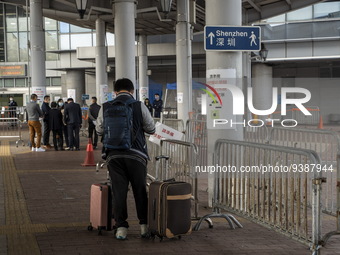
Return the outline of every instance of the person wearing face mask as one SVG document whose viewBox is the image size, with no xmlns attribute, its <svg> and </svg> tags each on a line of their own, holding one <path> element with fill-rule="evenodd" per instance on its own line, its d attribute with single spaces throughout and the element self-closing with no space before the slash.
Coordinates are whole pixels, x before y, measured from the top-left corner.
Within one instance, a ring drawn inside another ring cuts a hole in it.
<svg viewBox="0 0 340 255">
<path fill-rule="evenodd" d="M 11 118 L 15 118 L 16 116 L 16 107 L 18 106 L 16 102 L 14 100 L 12 96 L 9 99 L 8 106 L 9 106 L 8 110 L 9 108 L 9 117 Z"/>
<path fill-rule="evenodd" d="M 63 137 L 65 141 L 66 146 L 65 150 L 69 150 L 69 140 L 67 126 L 65 122 L 64 121 L 64 108 L 67 103 L 68 102 L 63 102 L 63 99 L 60 98 L 57 102 L 57 110 L 58 108 L 61 112 L 63 117 L 62 121 L 63 121 L 62 129 Z"/>
<path fill-rule="evenodd" d="M 160 115 L 162 111 L 163 106 L 163 102 L 160 98 L 160 96 L 157 92 L 155 95 L 155 99 L 153 103 L 154 115 L 155 118 L 160 118 Z"/>
<path fill-rule="evenodd" d="M 42 148 L 41 147 L 41 136 L 42 138 L 41 125 L 40 120 L 38 119 L 43 117 L 43 113 L 38 104 L 37 105 L 37 100 L 38 98 L 36 94 L 32 94 L 31 97 L 31 101 L 27 104 L 26 109 L 28 121 L 29 130 L 30 138 L 30 142 L 32 146 L 31 150 L 34 152 L 43 152 L 46 150 Z M 35 134 L 37 134 L 37 141 L 35 144 Z"/>
</svg>

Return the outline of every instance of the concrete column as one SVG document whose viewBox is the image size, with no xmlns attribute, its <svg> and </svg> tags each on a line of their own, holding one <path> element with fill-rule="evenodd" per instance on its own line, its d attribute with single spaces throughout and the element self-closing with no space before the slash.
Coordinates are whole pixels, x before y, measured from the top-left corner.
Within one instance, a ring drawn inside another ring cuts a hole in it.
<svg viewBox="0 0 340 255">
<path fill-rule="evenodd" d="M 43 27 L 42 0 L 30 0 L 30 18 L 31 56 L 31 61 L 30 65 L 31 73 L 31 79 L 32 89 L 31 93 L 37 93 L 40 100 L 44 98 L 40 98 L 42 94 L 46 95 L 46 77 L 45 54 L 45 35 Z"/>
<path fill-rule="evenodd" d="M 139 35 L 138 38 L 138 57 L 139 63 L 138 67 L 139 73 L 139 100 L 143 102 L 145 98 L 148 98 L 148 84 L 149 84 L 147 72 L 148 67 L 147 46 L 147 36 L 145 35 Z"/>
<path fill-rule="evenodd" d="M 135 62 L 136 51 L 135 44 L 135 27 L 136 5 L 136 0 L 114 0 L 113 9 L 114 16 L 115 36 L 115 64 L 116 68 L 115 73 L 115 79 L 128 78 L 136 85 Z"/>
<path fill-rule="evenodd" d="M 206 0 L 206 25 L 209 26 L 225 25 L 232 26 L 242 26 L 242 1 L 236 0 Z M 211 70 L 217 70 L 216 73 L 225 73 L 221 70 L 231 69 L 234 71 L 227 72 L 234 75 L 231 77 L 225 77 L 221 76 L 220 78 L 226 78 L 229 83 L 233 84 L 242 89 L 242 52 L 237 52 L 207 51 L 206 54 L 206 58 L 207 78 L 209 78 L 213 71 Z M 243 129 L 242 125 L 238 125 L 236 129 L 229 129 L 217 130 L 208 129 L 208 165 L 213 165 L 213 157 L 214 145 L 217 139 L 222 138 L 226 139 L 243 140 Z M 214 183 L 213 178 L 209 178 L 209 198 L 210 206 L 212 200 Z M 233 102 L 228 100 L 222 104 L 228 108 L 233 108 Z M 236 120 L 238 122 L 242 122 L 245 117 L 242 115 L 237 115 Z"/>
<path fill-rule="evenodd" d="M 185 124 L 189 116 L 188 113 L 192 111 L 192 67 L 191 44 L 191 30 L 189 20 L 189 0 L 182 0 L 177 2 L 177 13 L 176 36 L 176 63 L 177 85 L 177 100 L 178 118 L 183 119 Z"/>
<path fill-rule="evenodd" d="M 105 23 L 102 19 L 98 18 L 96 21 L 96 55 L 95 59 L 96 63 L 96 96 L 98 99 L 98 103 L 105 103 L 100 101 L 100 85 L 108 85 L 108 77 L 106 68 L 107 66 L 107 52 L 105 42 L 105 33 L 106 35 L 105 27 Z"/>
<path fill-rule="evenodd" d="M 253 105 L 255 109 L 260 110 L 267 110 L 271 108 L 273 103 L 273 84 L 272 71 L 272 67 L 264 64 L 257 64 L 253 66 L 252 71 Z M 269 116 L 258 116 L 258 118 L 264 120 Z"/>
<path fill-rule="evenodd" d="M 82 95 L 85 94 L 85 70 L 67 70 L 66 75 L 66 93 L 67 97 L 73 97 L 74 101 L 82 106 L 83 102 L 82 101 Z"/>
</svg>

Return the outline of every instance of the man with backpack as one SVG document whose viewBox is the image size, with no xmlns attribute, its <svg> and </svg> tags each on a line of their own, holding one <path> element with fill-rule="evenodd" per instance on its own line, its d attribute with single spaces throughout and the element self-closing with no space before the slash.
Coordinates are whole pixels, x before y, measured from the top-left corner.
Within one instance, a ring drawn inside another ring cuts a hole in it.
<svg viewBox="0 0 340 255">
<path fill-rule="evenodd" d="M 134 99 L 132 95 L 134 91 L 133 83 L 128 79 L 124 78 L 116 81 L 114 85 L 114 90 L 118 96 L 114 100 L 103 104 L 98 115 L 96 129 L 99 135 L 104 135 L 104 145 L 106 149 L 108 170 L 109 170 L 114 201 L 113 211 L 115 218 L 117 230 L 116 235 L 116 239 L 126 239 L 128 227 L 127 216 L 127 195 L 129 182 L 131 183 L 141 230 L 141 237 L 147 236 L 147 211 L 148 205 L 146 187 L 147 162 L 148 157 L 144 132 L 152 135 L 155 131 L 155 127 L 154 122 L 147 107 L 142 103 Z"/>
</svg>

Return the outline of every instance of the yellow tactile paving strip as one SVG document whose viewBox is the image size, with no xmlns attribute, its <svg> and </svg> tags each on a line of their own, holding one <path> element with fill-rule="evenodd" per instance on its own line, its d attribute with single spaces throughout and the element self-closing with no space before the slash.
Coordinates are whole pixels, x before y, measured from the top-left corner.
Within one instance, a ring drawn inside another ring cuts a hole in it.
<svg viewBox="0 0 340 255">
<path fill-rule="evenodd" d="M 0 234 L 2 235 L 7 234 L 7 251 L 9 255 L 22 254 L 40 254 L 40 250 L 34 234 L 36 232 L 46 232 L 47 228 L 41 225 L 32 224 L 29 215 L 24 195 L 18 175 L 16 171 L 15 164 L 10 152 L 10 147 L 8 141 L 1 141 L 0 154 L 2 165 L 2 170 L 4 186 L 5 210 L 6 221 L 6 226 L 0 226 Z"/>
<path fill-rule="evenodd" d="M 23 190 L 19 179 L 18 174 L 39 173 L 53 172 L 57 171 L 59 172 L 64 170 L 29 170 L 29 171 L 16 169 L 13 157 L 10 151 L 10 145 L 8 141 L 0 141 L 0 153 L 1 163 L 0 172 L 3 176 L 5 207 L 5 225 L 0 225 L 0 235 L 6 235 L 7 239 L 7 255 L 30 254 L 40 254 L 40 250 L 36 238 L 35 233 L 41 233 L 48 232 L 48 229 L 53 228 L 78 227 L 87 227 L 89 223 L 87 222 L 62 223 L 40 224 L 32 224 L 27 207 Z M 84 169 L 65 170 L 66 172 L 74 171 L 78 172 L 82 171 L 86 172 L 89 171 L 93 171 L 93 169 Z"/>
</svg>

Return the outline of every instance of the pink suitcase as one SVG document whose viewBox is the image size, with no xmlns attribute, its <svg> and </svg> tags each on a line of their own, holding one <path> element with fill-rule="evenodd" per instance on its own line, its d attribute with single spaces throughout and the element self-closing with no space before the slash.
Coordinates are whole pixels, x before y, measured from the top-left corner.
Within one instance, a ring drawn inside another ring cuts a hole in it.
<svg viewBox="0 0 340 255">
<path fill-rule="evenodd" d="M 112 196 L 111 189 L 110 185 L 105 183 L 106 184 L 92 184 L 91 188 L 90 209 L 90 225 L 88 226 L 88 230 L 91 231 L 94 229 L 98 229 L 98 235 L 102 234 L 101 230 L 105 230 L 109 231 L 112 230 L 114 223 L 112 212 Z"/>
</svg>

